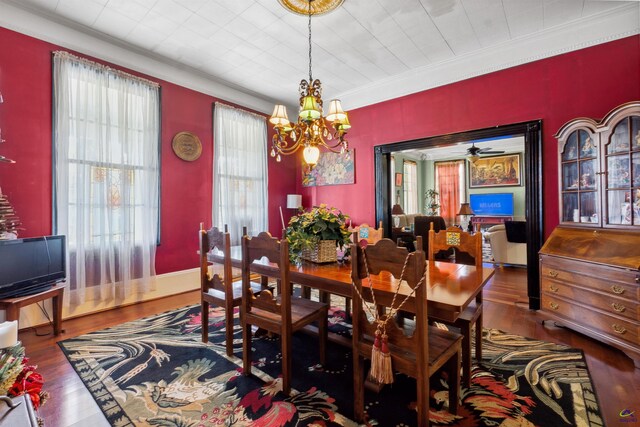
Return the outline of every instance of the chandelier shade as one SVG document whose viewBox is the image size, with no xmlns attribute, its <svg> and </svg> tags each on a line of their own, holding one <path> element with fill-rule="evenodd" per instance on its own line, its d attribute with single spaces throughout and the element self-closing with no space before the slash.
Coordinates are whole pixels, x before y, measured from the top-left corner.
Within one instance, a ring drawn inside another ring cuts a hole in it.
<svg viewBox="0 0 640 427">
<path fill-rule="evenodd" d="M 285 105 L 275 105 L 274 110 L 271 117 L 269 121 L 275 125 L 289 125 L 290 121 L 289 121 Z"/>
<path fill-rule="evenodd" d="M 322 114 L 321 109 L 316 100 L 315 96 L 305 96 L 303 99 L 299 116 L 303 121 L 312 121 L 320 118 Z"/>
<path fill-rule="evenodd" d="M 329 112 L 327 116 L 327 120 L 332 122 L 335 121 L 341 122 L 347 118 L 346 113 L 342 110 L 341 100 L 335 99 L 330 101 Z"/>
<path fill-rule="evenodd" d="M 302 148 L 305 162 L 312 167 L 318 162 L 321 147 L 332 152 L 344 154 L 348 160 L 348 142 L 344 136 L 351 127 L 348 117 L 347 112 L 343 110 L 340 100 L 334 99 L 329 102 L 329 112 L 325 119 L 323 114 L 322 86 L 320 80 L 312 78 L 312 69 L 311 16 L 317 14 L 328 11 L 322 6 L 323 12 L 316 8 L 317 3 L 322 3 L 333 8 L 338 7 L 343 1 L 333 2 L 314 0 L 306 0 L 308 20 L 309 66 L 309 80 L 302 79 L 299 86 L 299 111 L 297 121 L 290 123 L 285 105 L 276 105 L 269 120 L 273 125 L 275 132 L 272 138 L 272 146 L 270 155 L 280 161 L 282 155 L 290 155 Z M 280 0 L 284 6 L 296 13 L 289 1 Z M 296 0 L 296 4 L 305 0 Z"/>
</svg>

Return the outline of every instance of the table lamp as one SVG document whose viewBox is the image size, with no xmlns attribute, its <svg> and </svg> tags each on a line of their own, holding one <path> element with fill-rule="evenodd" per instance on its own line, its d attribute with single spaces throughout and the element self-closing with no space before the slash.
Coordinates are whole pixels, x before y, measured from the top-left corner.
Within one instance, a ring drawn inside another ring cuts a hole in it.
<svg viewBox="0 0 640 427">
<path fill-rule="evenodd" d="M 297 194 L 291 194 L 287 195 L 287 208 L 292 209 L 298 209 L 302 207 L 302 196 Z"/>
<path fill-rule="evenodd" d="M 402 215 L 404 214 L 403 210 L 399 203 L 400 201 L 400 192 L 398 191 L 397 190 L 396 203 L 392 208 L 392 212 L 391 210 L 392 215 L 396 215 L 393 219 L 394 223 L 394 227 L 399 227 L 400 218 L 398 218 L 397 215 Z"/>
<path fill-rule="evenodd" d="M 466 228 L 468 232 L 472 232 L 473 230 L 473 225 L 470 217 L 476 214 L 474 214 L 474 213 L 467 202 L 462 202 L 459 211 L 456 215 L 464 217 L 468 222 Z"/>
<path fill-rule="evenodd" d="M 302 196 L 297 194 L 290 194 L 288 195 L 287 196 L 287 206 L 285 206 L 289 209 L 298 209 L 302 208 Z M 282 211 L 282 207 L 280 205 L 280 213 L 282 226 L 283 230 L 286 228 Z"/>
</svg>

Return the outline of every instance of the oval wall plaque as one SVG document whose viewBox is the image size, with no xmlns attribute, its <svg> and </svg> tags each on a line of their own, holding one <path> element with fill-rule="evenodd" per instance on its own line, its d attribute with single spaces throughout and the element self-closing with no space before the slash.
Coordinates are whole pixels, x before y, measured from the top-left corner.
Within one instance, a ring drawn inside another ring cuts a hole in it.
<svg viewBox="0 0 640 427">
<path fill-rule="evenodd" d="M 201 142 L 197 135 L 187 131 L 183 132 L 180 132 L 175 135 L 172 141 L 172 146 L 173 150 L 178 157 L 186 161 L 193 161 L 199 158 L 202 152 L 202 147 Z"/>
</svg>

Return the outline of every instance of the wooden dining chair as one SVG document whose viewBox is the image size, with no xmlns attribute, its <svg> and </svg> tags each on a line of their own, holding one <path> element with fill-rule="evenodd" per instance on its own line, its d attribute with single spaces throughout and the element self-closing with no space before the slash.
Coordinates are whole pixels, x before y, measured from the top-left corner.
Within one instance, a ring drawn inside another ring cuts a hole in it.
<svg viewBox="0 0 640 427">
<path fill-rule="evenodd" d="M 279 240 L 273 237 L 267 232 L 261 232 L 257 237 L 242 236 L 242 275 L 245 286 L 241 310 L 241 318 L 243 329 L 243 375 L 251 375 L 252 348 L 251 343 L 252 339 L 251 326 L 256 326 L 270 332 L 278 334 L 281 338 L 282 370 L 283 381 L 282 390 L 286 395 L 290 395 L 291 387 L 292 353 L 292 334 L 313 322 L 317 322 L 319 341 L 320 364 L 326 364 L 327 320 L 328 305 L 323 303 L 301 298 L 292 298 L 292 285 L 289 278 L 289 270 L 290 266 L 288 244 L 286 239 Z M 264 258 L 278 267 L 271 275 L 280 282 L 280 291 L 278 296 L 274 297 L 271 291 L 266 290 L 257 295 L 251 292 L 249 285 L 249 278 L 252 272 L 256 272 L 257 265 L 253 262 Z"/>
<path fill-rule="evenodd" d="M 358 226 L 349 229 L 352 235 L 352 241 L 356 243 L 356 240 L 365 240 L 369 243 L 375 243 L 382 239 L 384 236 L 383 222 L 379 220 L 378 229 L 372 227 L 366 223 L 361 224 Z M 345 312 L 347 316 L 351 316 L 351 299 L 345 296 Z M 321 293 L 321 299 L 326 300 L 327 297 L 324 297 L 325 293 Z"/>
<path fill-rule="evenodd" d="M 372 350 L 377 330 L 377 324 L 369 322 L 361 297 L 367 282 L 367 274 L 389 274 L 399 281 L 404 268 L 403 281 L 416 291 L 414 295 L 416 320 L 413 332 L 409 337 L 393 320 L 394 310 L 387 306 L 386 314 L 376 317 L 381 320 L 390 317 L 385 329 L 388 339 L 388 345 L 393 371 L 399 371 L 416 379 L 417 383 L 417 404 L 418 426 L 424 427 L 429 425 L 429 401 L 430 397 L 429 378 L 441 368 L 445 367 L 448 373 L 449 389 L 449 410 L 456 415 L 458 407 L 460 380 L 461 342 L 462 337 L 458 334 L 428 325 L 427 284 L 423 283 L 426 266 L 425 254 L 422 250 L 421 237 L 417 237 L 419 242 L 416 252 L 409 253 L 407 249 L 399 247 L 390 239 L 383 239 L 375 244 L 369 244 L 364 249 L 358 244 L 352 244 L 352 281 L 358 292 L 353 292 L 353 316 L 354 414 L 357 421 L 364 422 L 364 358 L 372 358 Z M 404 298 L 401 294 L 396 296 L 394 309 L 398 309 Z M 390 284 L 389 293 L 395 293 L 396 287 Z M 379 305 L 387 303 L 377 298 L 375 302 Z"/>
<path fill-rule="evenodd" d="M 225 228 L 225 232 L 220 231 L 216 226 L 206 231 L 201 222 L 199 235 L 200 247 L 201 307 L 202 342 L 208 342 L 209 304 L 225 308 L 225 342 L 227 356 L 233 356 L 233 350 L 234 308 L 241 306 L 242 296 L 242 282 L 238 280 L 234 281 L 231 263 L 230 246 L 230 235 Z M 222 276 L 217 272 L 212 274 L 209 270 L 209 266 L 217 263 L 209 261 L 207 256 L 214 248 L 221 252 L 224 258 L 222 264 Z M 251 291 L 257 293 L 268 288 L 257 282 L 250 282 Z"/>
<path fill-rule="evenodd" d="M 352 231 L 356 233 L 359 240 L 363 239 L 370 243 L 375 243 L 380 240 L 384 237 L 384 233 L 383 224 L 381 220 L 378 225 L 378 229 L 373 228 L 366 223 L 361 224 L 353 229 Z"/>
<path fill-rule="evenodd" d="M 429 234 L 429 261 L 432 265 L 435 261 L 435 254 L 442 250 L 455 249 L 455 258 L 460 259 L 460 252 L 464 252 L 473 258 L 474 265 L 479 273 L 478 277 L 482 277 L 482 233 L 469 234 L 457 227 L 451 227 L 436 233 L 432 225 Z M 480 293 L 474 302 L 470 303 L 452 325 L 460 329 L 463 336 L 463 381 L 466 387 L 470 387 L 471 373 L 471 341 L 472 327 L 475 323 L 475 357 L 479 362 L 482 358 L 482 294 Z M 452 324 L 442 319 L 432 318 L 432 320 L 447 324 Z"/>
</svg>

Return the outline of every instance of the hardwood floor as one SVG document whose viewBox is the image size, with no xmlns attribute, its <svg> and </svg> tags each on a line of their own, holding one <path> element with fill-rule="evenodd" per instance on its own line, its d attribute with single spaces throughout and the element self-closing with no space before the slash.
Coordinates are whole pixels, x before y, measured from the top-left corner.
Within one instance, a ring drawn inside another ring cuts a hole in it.
<svg viewBox="0 0 640 427">
<path fill-rule="evenodd" d="M 496 269 L 496 273 L 485 288 L 484 297 L 485 303 L 484 326 L 504 330 L 525 336 L 563 344 L 583 349 L 607 426 L 634 425 L 620 422 L 619 411 L 628 408 L 640 415 L 640 370 L 635 369 L 632 361 L 621 352 L 570 330 L 554 326 L 548 322 L 542 326 L 540 316 L 528 309 L 526 293 L 526 269 L 505 267 Z M 37 336 L 33 330 L 21 331 L 18 337 L 24 344 L 31 363 L 39 365 L 39 371 L 45 379 L 45 389 L 51 394 L 51 398 L 41 409 L 39 415 L 45 419 L 45 425 L 49 427 L 92 426 L 99 427 L 108 425 L 97 405 L 56 344 L 57 340 L 62 340 L 146 316 L 199 302 L 198 291 L 188 293 L 69 320 L 63 322 L 64 333 L 58 339 L 51 336 Z M 50 326 L 37 327 L 39 333 L 49 331 Z"/>
</svg>

